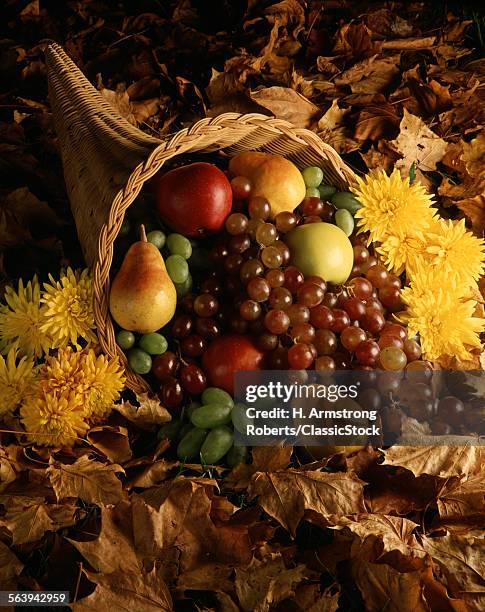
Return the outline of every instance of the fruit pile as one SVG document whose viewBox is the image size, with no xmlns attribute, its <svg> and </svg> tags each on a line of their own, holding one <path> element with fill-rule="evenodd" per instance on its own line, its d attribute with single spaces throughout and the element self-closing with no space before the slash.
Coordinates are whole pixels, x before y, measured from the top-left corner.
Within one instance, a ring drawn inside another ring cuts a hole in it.
<svg viewBox="0 0 485 612">
<path fill-rule="evenodd" d="M 131 369 L 146 376 L 175 419 L 162 433 L 179 442 L 178 457 L 194 458 L 200 449 L 205 463 L 217 462 L 229 452 L 227 459 L 233 465 L 236 453 L 230 429 L 234 373 L 241 370 L 280 369 L 332 371 L 345 369 L 401 371 L 405 369 L 426 371 L 430 366 L 421 359 L 421 348 L 416 338 L 409 338 L 395 315 L 405 308 L 401 299 L 401 278 L 388 272 L 367 244 L 369 235 L 355 233 L 354 216 L 361 206 L 353 194 L 324 183 L 322 169 L 312 166 L 300 172 L 290 161 L 278 156 L 261 153 L 241 153 L 230 160 L 227 176 L 213 164 L 195 163 L 173 169 L 155 178 L 156 211 L 164 229 L 154 228 L 131 246 L 112 284 L 110 313 L 121 328 L 116 336 L 119 346 L 126 351 Z"/>
</svg>

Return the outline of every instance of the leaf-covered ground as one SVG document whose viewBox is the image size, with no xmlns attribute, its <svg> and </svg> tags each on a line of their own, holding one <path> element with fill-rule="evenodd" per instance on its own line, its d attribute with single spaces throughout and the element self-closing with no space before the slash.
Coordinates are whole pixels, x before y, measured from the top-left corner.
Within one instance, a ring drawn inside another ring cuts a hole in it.
<svg viewBox="0 0 485 612">
<path fill-rule="evenodd" d="M 12 433 L 0 433 L 0 588 L 5 589 L 69 589 L 75 610 L 131 610 L 314 611 L 479 611 L 485 609 L 483 538 L 484 510 L 484 455 L 478 448 L 394 447 L 382 452 L 370 449 L 313 463 L 300 449 L 257 449 L 250 464 L 230 471 L 178 465 L 166 441 L 157 442 L 153 429 L 166 418 L 162 408 L 147 398 L 137 412 L 127 403 L 120 405 L 107 424 L 90 430 L 85 445 L 67 454 L 51 454 L 20 445 Z M 42 50 L 47 39 L 60 42 L 107 99 L 134 124 L 151 133 L 170 134 L 200 118 L 228 111 L 271 113 L 318 132 L 356 171 L 397 166 L 436 192 L 442 216 L 465 216 L 470 227 L 481 237 L 485 228 L 485 18 L 479 3 L 318 1 L 143 0 L 118 2 L 91 0 L 65 2 L 4 0 L 0 13 L 0 283 L 38 273 L 42 279 L 66 264 L 83 264 L 62 179 L 62 170 L 47 99 L 46 73 Z"/>
</svg>

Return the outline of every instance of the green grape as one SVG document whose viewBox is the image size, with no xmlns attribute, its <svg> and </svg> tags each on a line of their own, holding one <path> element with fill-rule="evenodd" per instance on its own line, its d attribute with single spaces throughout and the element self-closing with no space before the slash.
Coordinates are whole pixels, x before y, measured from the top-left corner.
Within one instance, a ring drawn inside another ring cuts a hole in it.
<svg viewBox="0 0 485 612">
<path fill-rule="evenodd" d="M 361 207 L 361 205 L 352 193 L 348 192 L 338 192 L 333 195 L 331 199 L 331 203 L 338 209 L 347 209 L 353 216 Z"/>
<path fill-rule="evenodd" d="M 191 290 L 193 283 L 193 279 L 191 274 L 189 273 L 186 280 L 182 283 L 174 283 L 174 284 L 178 298 L 182 298 L 185 295 Z"/>
<path fill-rule="evenodd" d="M 177 233 L 173 233 L 168 235 L 166 242 L 169 252 L 174 255 L 178 255 L 182 256 L 186 260 L 190 258 L 192 254 L 192 246 L 189 240 L 184 236 Z"/>
<path fill-rule="evenodd" d="M 306 192 L 306 197 L 315 197 L 319 198 L 320 197 L 320 193 L 318 188 L 316 187 L 307 187 Z"/>
<path fill-rule="evenodd" d="M 180 255 L 176 254 L 177 255 L 171 255 L 167 258 L 165 263 L 167 271 L 172 281 L 179 284 L 183 283 L 187 280 L 189 273 L 189 268 L 186 260 Z"/>
<path fill-rule="evenodd" d="M 247 407 L 243 404 L 239 403 L 235 404 L 231 414 L 231 418 L 234 428 L 242 434 L 246 435 L 247 431 L 247 426 L 253 423 L 253 419 L 247 416 Z"/>
<path fill-rule="evenodd" d="M 407 359 L 404 351 L 397 347 L 393 346 L 389 346 L 381 350 L 379 357 L 380 362 L 382 366 L 385 370 L 397 371 L 401 370 L 405 368 L 407 364 Z"/>
<path fill-rule="evenodd" d="M 223 458 L 233 445 L 233 433 L 227 426 L 221 426 L 211 430 L 203 442 L 200 452 L 201 462 L 207 465 L 213 465 Z"/>
<path fill-rule="evenodd" d="M 135 335 L 130 331 L 124 330 L 120 330 L 116 335 L 116 342 L 123 350 L 127 350 L 133 347 L 135 343 Z"/>
<path fill-rule="evenodd" d="M 274 246 L 268 246 L 263 249 L 261 253 L 261 259 L 263 263 L 267 268 L 272 269 L 278 268 L 282 265 L 283 261 L 283 257 L 278 248 Z"/>
<path fill-rule="evenodd" d="M 332 196 L 337 193 L 337 191 L 336 187 L 329 185 L 321 184 L 318 189 L 319 189 L 320 198 L 325 201 L 331 199 Z"/>
<path fill-rule="evenodd" d="M 206 429 L 211 429 L 218 426 L 228 424 L 231 420 L 231 407 L 227 405 L 213 404 L 208 404 L 202 406 L 194 411 L 191 417 L 191 421 L 194 426 Z"/>
<path fill-rule="evenodd" d="M 155 245 L 158 249 L 162 249 L 164 246 L 166 241 L 166 237 L 164 233 L 160 230 L 153 230 L 147 234 L 147 241 Z"/>
<path fill-rule="evenodd" d="M 247 448 L 244 446 L 232 446 L 228 452 L 226 456 L 226 462 L 228 466 L 232 468 L 241 463 L 246 463 L 247 459 Z"/>
<path fill-rule="evenodd" d="M 151 355 L 160 355 L 166 351 L 168 347 L 167 339 L 162 335 L 157 333 L 148 333 L 141 337 L 138 344 L 140 348 Z"/>
<path fill-rule="evenodd" d="M 196 458 L 198 456 L 204 441 L 208 433 L 208 430 L 197 428 L 199 427 L 192 427 L 183 437 L 179 443 L 177 449 L 177 455 L 180 460 L 184 461 Z"/>
<path fill-rule="evenodd" d="M 159 440 L 166 439 L 173 443 L 179 439 L 181 431 L 182 431 L 183 423 L 179 418 L 163 425 L 159 430 L 157 436 Z"/>
<path fill-rule="evenodd" d="M 190 420 L 193 413 L 196 409 L 201 407 L 201 406 L 200 402 L 192 401 L 186 408 L 185 414 L 186 414 Z"/>
<path fill-rule="evenodd" d="M 129 364 L 133 371 L 139 374 L 147 374 L 150 372 L 152 365 L 152 360 L 149 354 L 143 350 L 139 348 L 132 348 L 128 354 L 128 360 Z"/>
<path fill-rule="evenodd" d="M 215 387 L 207 387 L 204 391 L 201 396 L 201 401 L 203 405 L 210 404 L 228 405 L 232 409 L 234 405 L 234 402 L 230 394 L 223 390 Z"/>
<path fill-rule="evenodd" d="M 344 209 L 338 209 L 335 214 L 335 222 L 338 227 L 343 230 L 346 235 L 349 236 L 351 235 L 354 229 L 354 220 L 351 214 L 348 210 Z"/>
<path fill-rule="evenodd" d="M 302 171 L 302 175 L 306 186 L 309 188 L 314 188 L 318 187 L 321 183 L 323 179 L 323 172 L 321 168 L 314 166 L 309 166 Z"/>
</svg>

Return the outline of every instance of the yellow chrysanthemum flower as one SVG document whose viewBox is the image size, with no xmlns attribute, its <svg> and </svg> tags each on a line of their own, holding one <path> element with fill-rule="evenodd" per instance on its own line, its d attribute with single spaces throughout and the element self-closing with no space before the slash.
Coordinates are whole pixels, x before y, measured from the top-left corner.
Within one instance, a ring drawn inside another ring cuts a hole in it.
<svg viewBox="0 0 485 612">
<path fill-rule="evenodd" d="M 409 178 L 403 179 L 396 168 L 389 177 L 384 170 L 373 171 L 363 178 L 357 177 L 357 186 L 351 189 L 362 206 L 355 214 L 360 232 L 369 232 L 369 242 L 384 242 L 388 236 L 409 236 L 427 229 L 432 218 L 436 211 L 430 205 L 434 202 L 421 183 L 417 182 L 410 184 Z"/>
<path fill-rule="evenodd" d="M 17 293 L 11 286 L 6 287 L 5 296 L 6 305 L 0 306 L 0 343 L 1 351 L 4 355 L 9 353 L 12 349 L 17 350 L 20 356 L 40 357 L 49 350 L 52 340 L 49 333 L 41 328 L 46 307 L 41 306 L 40 287 L 36 276 L 31 280 L 24 287 L 23 280 L 19 280 Z"/>
<path fill-rule="evenodd" d="M 30 440 L 39 445 L 60 447 L 65 446 L 71 446 L 86 433 L 88 426 L 84 418 L 84 410 L 81 397 L 72 392 L 61 395 L 41 389 L 40 394 L 24 403 L 21 408 L 20 412 L 23 425 Z"/>
<path fill-rule="evenodd" d="M 125 376 L 117 358 L 110 359 L 104 355 L 96 356 L 94 350 L 88 349 L 81 351 L 75 351 L 70 347 L 59 349 L 57 356 L 49 358 L 46 364 L 42 384 L 47 391 L 65 394 L 72 390 L 81 400 L 86 418 L 105 416 L 111 411 L 113 403 L 120 397 L 120 393 L 124 386 Z"/>
<path fill-rule="evenodd" d="M 22 357 L 17 364 L 17 355 L 15 350 L 11 349 L 8 354 L 7 358 L 0 356 L 0 418 L 12 412 L 16 407 L 20 405 L 25 398 L 30 396 L 35 393 L 37 378 L 37 369 L 32 358 Z"/>
<path fill-rule="evenodd" d="M 416 259 L 425 252 L 426 245 L 424 236 L 422 232 L 413 232 L 407 235 L 389 235 L 376 250 L 383 260 L 384 265 L 393 273 L 399 275 L 405 270 L 412 270 L 416 265 Z"/>
<path fill-rule="evenodd" d="M 485 269 L 485 245 L 483 240 L 476 237 L 466 229 L 464 219 L 456 222 L 449 220 L 439 219 L 425 235 L 426 245 L 423 255 L 426 263 L 433 268 L 440 268 L 445 274 L 453 277 L 458 284 L 469 286 L 479 280 Z"/>
<path fill-rule="evenodd" d="M 401 318 L 408 326 L 409 335 L 419 334 L 424 358 L 434 360 L 444 356 L 456 356 L 462 360 L 471 358 L 470 349 L 481 347 L 479 334 L 485 330 L 485 320 L 480 318 L 472 317 L 477 303 L 463 297 L 468 288 L 458 286 L 454 280 L 444 274 L 442 270 L 427 269 L 419 265 L 413 276 L 411 286 L 403 289 L 400 296 L 407 307 L 406 312 L 401 314 Z"/>
<path fill-rule="evenodd" d="M 51 334 L 53 339 L 53 348 L 65 347 L 69 343 L 79 348 L 78 339 L 82 338 L 88 342 L 96 342 L 93 306 L 93 292 L 92 281 L 88 270 L 74 271 L 69 267 L 65 274 L 57 281 L 49 274 L 50 284 L 44 283 L 44 292 L 41 300 L 46 306 L 44 322 L 41 328 L 44 332 Z"/>
</svg>

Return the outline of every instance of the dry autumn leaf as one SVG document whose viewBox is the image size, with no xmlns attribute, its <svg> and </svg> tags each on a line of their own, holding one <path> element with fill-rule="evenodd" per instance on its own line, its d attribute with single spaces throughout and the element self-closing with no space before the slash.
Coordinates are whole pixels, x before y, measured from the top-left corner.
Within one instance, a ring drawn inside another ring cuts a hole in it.
<svg viewBox="0 0 485 612">
<path fill-rule="evenodd" d="M 134 534 L 131 502 L 124 500 L 112 507 L 101 506 L 101 528 L 98 538 L 84 541 L 79 541 L 69 538 L 68 540 L 89 563 L 91 567 L 103 574 L 107 574 L 112 572 L 133 573 L 139 572 L 143 565 L 138 559 Z"/>
<path fill-rule="evenodd" d="M 139 407 L 135 406 L 128 401 L 121 402 L 120 404 L 115 404 L 114 408 L 127 419 L 142 429 L 146 430 L 150 430 L 157 426 L 170 421 L 172 417 L 165 407 L 163 407 L 158 399 L 151 397 L 146 393 L 137 396 L 137 400 L 140 405 Z"/>
<path fill-rule="evenodd" d="M 271 472 L 285 469 L 289 465 L 293 451 L 293 446 L 267 447 L 255 447 L 252 451 L 252 458 L 253 460 L 251 464 L 238 464 L 225 479 L 225 484 L 229 487 L 235 490 L 243 490 L 247 488 L 254 473 L 259 472 Z"/>
<path fill-rule="evenodd" d="M 335 78 L 336 85 L 349 85 L 353 94 L 372 94 L 381 92 L 387 88 L 396 76 L 401 73 L 398 66 L 399 60 L 399 56 L 394 56 L 378 59 L 377 56 L 373 56 L 356 64 Z"/>
<path fill-rule="evenodd" d="M 455 596 L 462 597 L 466 594 L 485 597 L 485 560 L 483 554 L 483 533 L 481 529 L 479 531 L 462 534 L 449 533 L 440 537 L 432 537 L 422 536 L 422 546 L 439 566 L 446 577 L 449 592 Z"/>
<path fill-rule="evenodd" d="M 0 584 L 2 589 L 15 591 L 17 587 L 17 578 L 24 566 L 6 544 L 0 541 Z"/>
<path fill-rule="evenodd" d="M 474 197 L 457 201 L 456 205 L 470 222 L 472 229 L 477 236 L 482 237 L 485 233 L 485 194 L 481 194 Z"/>
<path fill-rule="evenodd" d="M 485 172 L 485 130 L 482 130 L 477 137 L 468 142 L 469 143 L 463 142 L 463 153 L 460 158 L 460 159 L 464 161 L 468 173 L 473 177 L 477 177 L 481 175 Z"/>
<path fill-rule="evenodd" d="M 371 563 L 363 559 L 356 559 L 352 564 L 352 574 L 359 589 L 366 605 L 366 612 L 381 612 L 385 610 L 389 612 L 402 612 L 406 610 L 417 612 L 429 612 L 424 595 L 424 587 L 421 575 L 421 571 L 399 572 L 390 565 Z"/>
<path fill-rule="evenodd" d="M 461 476 L 476 473 L 480 468 L 484 459 L 483 448 L 478 446 L 466 446 L 462 447 L 446 446 L 394 446 L 384 451 L 385 457 L 384 465 L 401 466 L 411 471 L 416 476 L 423 474 L 428 474 L 445 478 L 453 476 Z"/>
<path fill-rule="evenodd" d="M 254 558 L 249 566 L 236 569 L 235 589 L 242 609 L 248 612 L 268 612 L 272 606 L 295 595 L 295 587 L 308 575 L 308 571 L 304 564 L 300 564 L 293 568 L 287 569 L 281 554 L 273 554 L 262 560 Z"/>
<path fill-rule="evenodd" d="M 293 600 L 302 611 L 309 612 L 336 612 L 338 608 L 338 603 L 340 595 L 340 591 L 337 584 L 330 586 L 322 592 L 319 584 L 305 584 L 297 587 Z"/>
<path fill-rule="evenodd" d="M 251 559 L 250 544 L 247 525 L 234 524 L 230 521 L 216 522 L 211 517 L 212 498 L 215 482 L 202 479 L 187 479 L 179 477 L 133 497 L 133 521 L 135 537 L 140 534 L 138 549 L 145 559 L 157 559 L 162 549 L 164 553 L 162 563 L 165 569 L 167 579 L 184 573 L 200 567 L 217 559 L 220 564 L 236 566 L 248 563 Z"/>
<path fill-rule="evenodd" d="M 133 454 L 131 450 L 128 438 L 128 431 L 125 427 L 102 425 L 90 429 L 86 435 L 87 440 L 98 450 L 102 452 L 112 463 L 123 463 L 128 461 L 132 458 Z"/>
<path fill-rule="evenodd" d="M 422 170 L 427 171 L 435 170 L 437 162 L 441 161 L 445 153 L 447 145 L 445 141 L 434 133 L 420 118 L 410 113 L 404 108 L 404 115 L 400 125 L 400 132 L 396 139 L 390 143 L 397 151 L 401 154 L 402 158 L 396 162 L 396 166 L 407 176 L 413 163 Z"/>
<path fill-rule="evenodd" d="M 365 511 L 363 495 L 363 482 L 351 473 L 327 473 L 316 471 L 306 471 L 300 472 L 292 468 L 285 471 L 273 472 L 257 472 L 253 477 L 248 490 L 249 499 L 255 499 L 268 514 L 274 518 L 294 536 L 298 525 L 305 516 L 306 512 L 310 510 L 323 517 L 334 514 L 349 515 Z"/>
<path fill-rule="evenodd" d="M 117 474 L 124 473 L 123 468 L 116 464 L 103 464 L 91 459 L 86 455 L 82 455 L 74 464 L 65 464 L 51 459 L 47 472 L 58 501 L 69 498 L 79 498 L 88 503 L 99 504 L 114 504 L 120 501 L 125 495 L 122 488 L 122 484 Z"/>
<path fill-rule="evenodd" d="M 99 575 L 84 570 L 85 575 L 92 581 L 96 583 L 96 588 L 91 595 L 72 604 L 72 609 L 76 612 L 113 612 L 113 610 L 139 610 L 145 612 L 164 611 L 169 612 L 173 609 L 171 596 L 167 586 L 155 569 L 148 573 L 113 572 Z"/>
<path fill-rule="evenodd" d="M 336 525 L 332 526 L 333 529 L 347 529 L 357 536 L 363 543 L 367 538 L 378 539 L 382 544 L 382 549 L 381 554 L 393 551 L 398 551 L 407 556 L 416 556 L 421 557 L 425 554 L 415 537 L 414 532 L 418 525 L 409 519 L 381 514 L 359 514 L 350 518 L 346 517 L 339 517 Z"/>
<path fill-rule="evenodd" d="M 439 494 L 437 502 L 439 514 L 444 519 L 462 519 L 465 517 L 476 517 L 483 525 L 485 522 L 485 476 L 483 468 L 482 471 L 472 475 L 468 478 L 452 478 L 448 479 Z"/>
<path fill-rule="evenodd" d="M 7 487 L 9 483 L 14 481 L 17 477 L 17 473 L 13 465 L 6 452 L 3 448 L 0 448 L 0 493 Z"/>
<path fill-rule="evenodd" d="M 0 495 L 0 505 L 4 506 L 5 511 L 0 520 L 0 525 L 6 528 L 11 533 L 13 545 L 35 542 L 42 538 L 46 532 L 53 531 L 73 525 L 76 521 L 77 506 L 69 504 L 56 504 L 46 503 L 45 498 L 17 495 Z"/>
<path fill-rule="evenodd" d="M 312 103 L 306 98 L 292 89 L 278 86 L 275 86 L 254 91 L 250 91 L 250 96 L 252 100 L 264 108 L 270 111 L 276 118 L 285 120 L 291 122 L 295 127 L 308 128 L 314 122 L 319 111 L 318 107 Z"/>
</svg>

